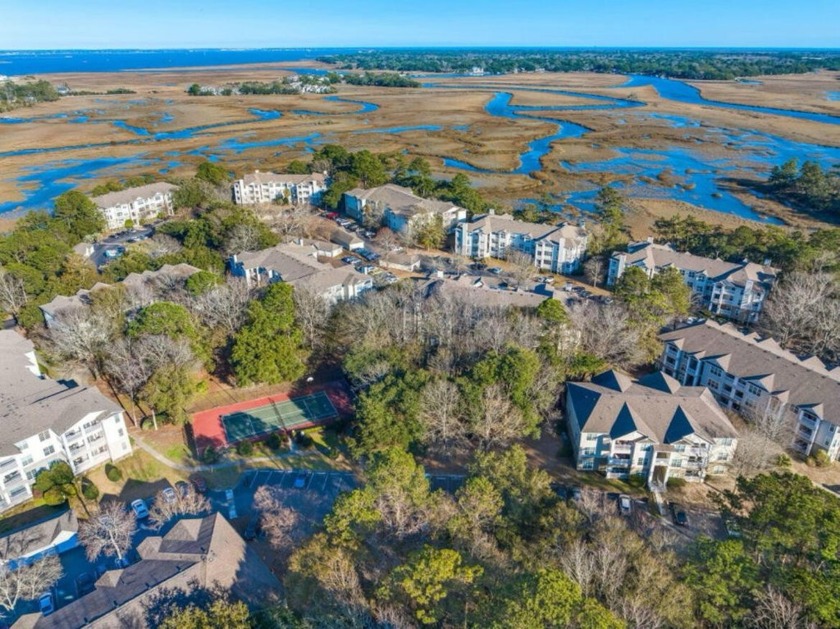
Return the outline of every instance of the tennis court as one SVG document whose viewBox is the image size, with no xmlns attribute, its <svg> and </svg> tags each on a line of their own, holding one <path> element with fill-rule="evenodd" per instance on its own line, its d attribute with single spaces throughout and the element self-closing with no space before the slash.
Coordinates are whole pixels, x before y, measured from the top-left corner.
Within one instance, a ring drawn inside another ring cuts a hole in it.
<svg viewBox="0 0 840 629">
<path fill-rule="evenodd" d="M 220 416 L 227 442 L 232 443 L 278 430 L 287 431 L 308 426 L 328 418 L 339 415 L 325 391 L 321 391 L 309 395 L 280 401 L 271 401 L 267 404 L 251 409 L 238 411 Z"/>
</svg>

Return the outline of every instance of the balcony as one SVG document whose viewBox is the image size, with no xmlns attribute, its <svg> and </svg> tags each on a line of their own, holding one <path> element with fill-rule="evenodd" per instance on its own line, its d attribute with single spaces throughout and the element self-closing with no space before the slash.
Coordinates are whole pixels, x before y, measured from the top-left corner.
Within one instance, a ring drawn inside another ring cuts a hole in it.
<svg viewBox="0 0 840 629">
<path fill-rule="evenodd" d="M 809 430 L 804 428 L 800 428 L 796 434 L 796 438 L 802 440 L 806 442 L 810 445 L 813 442 L 814 434 L 813 432 Z"/>
<path fill-rule="evenodd" d="M 0 466 L 0 472 L 10 469 L 17 469 L 17 461 L 13 458 L 9 458 L 4 461 Z"/>
<path fill-rule="evenodd" d="M 610 466 L 618 467 L 623 468 L 627 468 L 631 467 L 632 463 L 632 459 L 629 457 L 608 457 L 607 461 Z"/>
<path fill-rule="evenodd" d="M 811 430 L 816 430 L 818 422 L 815 419 L 808 416 L 803 413 L 799 417 L 799 421 L 800 425 L 806 427 Z"/>
<path fill-rule="evenodd" d="M 632 451 L 632 446 L 628 445 L 620 444 L 613 444 L 610 451 L 614 454 L 630 454 Z"/>
</svg>

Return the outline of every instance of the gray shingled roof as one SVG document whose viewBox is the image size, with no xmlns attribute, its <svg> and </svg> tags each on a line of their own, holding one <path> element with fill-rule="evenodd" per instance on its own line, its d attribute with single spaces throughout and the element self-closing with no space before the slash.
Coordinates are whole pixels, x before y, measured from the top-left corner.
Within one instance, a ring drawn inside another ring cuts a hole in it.
<svg viewBox="0 0 840 629">
<path fill-rule="evenodd" d="M 510 214 L 486 214 L 476 218 L 471 222 L 462 224 L 465 229 L 470 232 L 482 230 L 488 233 L 504 232 L 527 234 L 533 239 L 541 238 L 557 230 L 557 226 L 553 225 L 534 223 L 513 219 Z"/>
<path fill-rule="evenodd" d="M 17 528 L 0 536 L 0 561 L 8 561 L 20 558 L 50 546 L 62 532 L 74 533 L 78 531 L 78 521 L 74 512 L 69 509 L 61 513 L 32 524 Z"/>
<path fill-rule="evenodd" d="M 433 279 L 421 281 L 419 286 L 424 295 L 428 298 L 438 295 L 445 296 L 455 296 L 478 307 L 505 307 L 534 308 L 551 296 L 517 290 L 515 291 L 489 288 L 475 278 L 466 275 L 456 279 Z"/>
<path fill-rule="evenodd" d="M 365 190 L 360 188 L 353 189 L 344 194 L 358 198 L 368 203 L 377 203 L 390 209 L 393 213 L 408 216 L 423 212 L 444 213 L 459 206 L 449 202 L 423 198 L 416 195 L 409 189 L 395 184 L 387 184 L 382 186 Z"/>
<path fill-rule="evenodd" d="M 662 268 L 672 266 L 678 269 L 697 272 L 705 272 L 708 277 L 718 281 L 727 280 L 738 285 L 742 285 L 748 280 L 765 282 L 774 280 L 778 272 L 775 268 L 756 264 L 750 262 L 732 263 L 717 258 L 713 259 L 682 252 L 678 252 L 669 246 L 646 242 L 630 244 L 627 253 L 618 252 L 613 254 L 614 258 L 625 255 L 627 265 L 642 265 L 649 269 Z"/>
<path fill-rule="evenodd" d="M 171 192 L 177 189 L 177 186 L 164 182 L 158 182 L 142 186 L 130 188 L 121 191 L 113 192 L 92 198 L 93 202 L 100 208 L 105 209 L 116 206 L 133 202 L 140 198 L 145 199 L 153 197 L 157 194 Z"/>
<path fill-rule="evenodd" d="M 715 363 L 727 372 L 742 379 L 749 380 L 774 394 L 782 395 L 789 404 L 810 408 L 820 417 L 840 424 L 840 367 L 830 371 L 817 359 L 812 357 L 803 361 L 790 352 L 783 349 L 772 339 L 752 334 L 746 335 L 730 324 L 721 325 L 711 321 L 703 321 L 660 335 L 662 342 L 676 344 L 681 350 L 701 359 Z"/>
<path fill-rule="evenodd" d="M 142 560 L 123 569 L 106 572 L 99 580 L 94 591 L 59 609 L 46 618 L 37 613 L 24 617 L 14 624 L 14 628 L 57 629 L 76 629 L 83 626 L 104 627 L 146 627 L 146 608 L 161 588 L 191 591 L 196 583 L 201 587 L 218 586 L 253 607 L 271 605 L 279 593 L 280 583 L 251 547 L 247 545 L 223 516 L 214 514 L 203 518 L 187 518 L 180 521 L 165 535 L 146 538 L 137 549 Z"/>
<path fill-rule="evenodd" d="M 0 332 L 0 457 L 20 453 L 14 444 L 48 429 L 60 434 L 66 431 L 89 413 L 96 413 L 100 416 L 122 411 L 119 406 L 92 387 L 78 386 L 71 382 L 57 381 L 37 376 L 28 369 L 28 358 L 24 355 L 32 350 L 32 344 L 10 329 Z"/>
<path fill-rule="evenodd" d="M 656 443 L 666 445 L 677 442 L 692 433 L 706 440 L 737 437 L 737 432 L 709 390 L 704 387 L 680 387 L 674 379 L 664 375 L 652 375 L 633 382 L 628 376 L 611 370 L 597 376 L 590 382 L 568 383 L 570 403 L 574 408 L 581 432 L 609 434 L 614 440 L 637 430 Z"/>
</svg>

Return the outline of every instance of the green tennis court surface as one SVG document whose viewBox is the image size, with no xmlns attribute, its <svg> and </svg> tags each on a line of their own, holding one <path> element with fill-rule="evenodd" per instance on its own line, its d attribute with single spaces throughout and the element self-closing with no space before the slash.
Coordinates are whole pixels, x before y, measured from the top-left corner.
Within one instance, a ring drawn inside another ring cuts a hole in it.
<svg viewBox="0 0 840 629">
<path fill-rule="evenodd" d="M 325 392 L 319 392 L 314 394 L 264 405 L 256 408 L 224 415 L 220 418 L 229 444 L 234 442 L 278 430 L 290 430 L 337 415 L 336 410 Z"/>
</svg>

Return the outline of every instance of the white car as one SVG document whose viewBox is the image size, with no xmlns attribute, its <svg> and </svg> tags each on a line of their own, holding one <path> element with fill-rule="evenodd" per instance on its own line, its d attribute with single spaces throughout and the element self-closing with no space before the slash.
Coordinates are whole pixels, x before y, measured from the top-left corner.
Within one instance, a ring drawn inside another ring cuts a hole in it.
<svg viewBox="0 0 840 629">
<path fill-rule="evenodd" d="M 630 516 L 632 512 L 632 501 L 629 495 L 622 494 L 618 498 L 619 511 L 622 516 Z"/>
<path fill-rule="evenodd" d="M 167 487 L 161 491 L 162 498 L 166 503 L 171 504 L 177 501 L 177 497 L 175 491 L 172 487 Z"/>
</svg>

